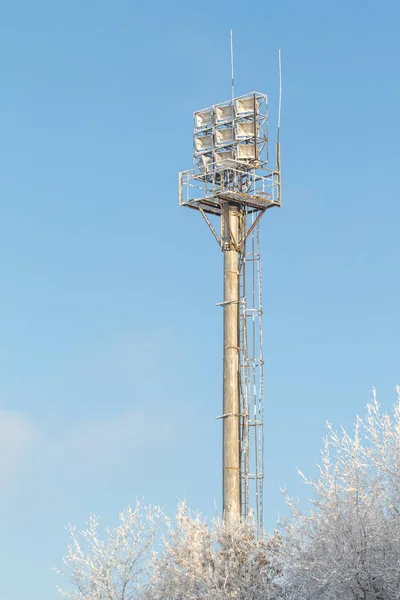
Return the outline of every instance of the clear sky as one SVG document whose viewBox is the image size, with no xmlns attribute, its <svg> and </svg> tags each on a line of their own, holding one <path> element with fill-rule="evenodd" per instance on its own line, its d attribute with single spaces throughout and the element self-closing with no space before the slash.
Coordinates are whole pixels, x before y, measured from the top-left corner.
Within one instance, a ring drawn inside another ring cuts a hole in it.
<svg viewBox="0 0 400 600">
<path fill-rule="evenodd" d="M 0 600 L 51 600 L 57 577 L 47 570 L 60 559 L 68 540 L 63 528 L 69 521 L 81 527 L 91 511 L 99 513 L 105 525 L 113 522 L 118 511 L 142 496 L 172 512 L 179 497 L 211 516 L 221 507 L 220 481 L 221 383 L 221 290 L 222 256 L 200 216 L 177 206 L 177 172 L 191 167 L 192 111 L 230 98 L 229 29 L 234 31 L 237 94 L 256 90 L 269 93 L 275 119 L 278 88 L 277 49 L 282 48 L 284 84 L 282 123 L 283 208 L 269 212 L 261 226 L 264 268 L 266 420 L 266 527 L 271 528 L 283 506 L 279 487 L 285 484 L 293 495 L 305 494 L 294 466 L 313 476 L 326 420 L 349 426 L 370 397 L 371 386 L 377 386 L 381 401 L 388 408 L 395 399 L 394 386 L 400 382 L 398 351 L 400 308 L 399 198 L 398 187 L 400 125 L 399 28 L 400 9 L 397 2 L 294 0 L 275 2 L 86 0 L 3 0 L 0 4 L 0 468 Z"/>
</svg>

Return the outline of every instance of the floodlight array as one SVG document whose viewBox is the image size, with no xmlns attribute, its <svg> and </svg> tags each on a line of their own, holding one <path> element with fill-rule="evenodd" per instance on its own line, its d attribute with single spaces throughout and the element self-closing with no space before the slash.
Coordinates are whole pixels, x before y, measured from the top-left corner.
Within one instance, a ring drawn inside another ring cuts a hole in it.
<svg viewBox="0 0 400 600">
<path fill-rule="evenodd" d="M 266 95 L 255 92 L 214 106 L 201 111 L 197 111 L 194 115 L 194 159 L 200 175 L 206 176 L 215 172 L 239 166 L 243 168 L 256 168 L 268 162 L 267 151 L 267 114 L 268 108 Z"/>
<path fill-rule="evenodd" d="M 194 168 L 179 174 L 179 204 L 211 214 L 221 215 L 221 202 L 235 202 L 256 211 L 280 205 L 280 158 L 279 143 L 276 144 L 276 166 L 271 168 L 268 163 L 268 108 L 267 95 L 253 92 L 194 113 L 193 149 L 194 153 Z"/>
</svg>

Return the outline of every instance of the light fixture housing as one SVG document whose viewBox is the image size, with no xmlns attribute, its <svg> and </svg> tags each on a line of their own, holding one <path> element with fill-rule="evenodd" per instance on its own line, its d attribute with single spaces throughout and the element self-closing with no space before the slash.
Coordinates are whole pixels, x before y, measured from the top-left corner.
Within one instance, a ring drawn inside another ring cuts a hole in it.
<svg viewBox="0 0 400 600">
<path fill-rule="evenodd" d="M 196 154 L 201 153 L 203 153 L 209 151 L 213 149 L 213 136 L 211 135 L 204 135 L 196 137 L 195 138 L 195 146 Z"/>
<path fill-rule="evenodd" d="M 234 131 L 232 127 L 228 128 L 221 128 L 216 130 L 215 135 L 215 145 L 220 147 L 229 146 L 234 143 Z"/>
<path fill-rule="evenodd" d="M 204 111 L 200 111 L 196 112 L 194 116 L 195 120 L 195 129 L 198 131 L 210 129 L 212 128 L 212 124 L 213 110 L 206 110 Z"/>
</svg>

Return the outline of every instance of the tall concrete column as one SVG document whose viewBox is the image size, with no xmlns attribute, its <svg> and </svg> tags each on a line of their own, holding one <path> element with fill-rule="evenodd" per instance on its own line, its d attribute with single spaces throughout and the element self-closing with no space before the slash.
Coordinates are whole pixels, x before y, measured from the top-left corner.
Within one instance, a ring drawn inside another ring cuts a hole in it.
<svg viewBox="0 0 400 600">
<path fill-rule="evenodd" d="M 239 253 L 230 239 L 229 229 L 234 239 L 239 242 L 240 215 L 237 207 L 229 205 L 226 211 L 226 221 L 224 225 L 225 236 L 224 259 L 224 345 L 223 368 L 223 507 L 224 518 L 227 523 L 240 518 L 241 510 L 240 438 L 240 419 L 239 366 Z"/>
</svg>

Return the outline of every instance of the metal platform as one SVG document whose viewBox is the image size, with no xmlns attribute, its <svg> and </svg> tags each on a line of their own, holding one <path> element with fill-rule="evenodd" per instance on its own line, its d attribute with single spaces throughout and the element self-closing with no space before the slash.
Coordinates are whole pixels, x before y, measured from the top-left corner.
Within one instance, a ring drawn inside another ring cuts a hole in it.
<svg viewBox="0 0 400 600">
<path fill-rule="evenodd" d="M 257 196 L 253 197 L 244 195 L 237 192 L 226 192 L 218 195 L 216 201 L 211 201 L 207 198 L 202 198 L 185 202 L 183 206 L 196 210 L 200 210 L 200 208 L 206 213 L 219 216 L 222 214 L 221 203 L 220 201 L 228 201 L 243 206 L 247 206 L 252 208 L 255 210 L 264 210 L 273 207 L 279 207 L 281 203 L 269 199 L 265 199 Z"/>
</svg>

